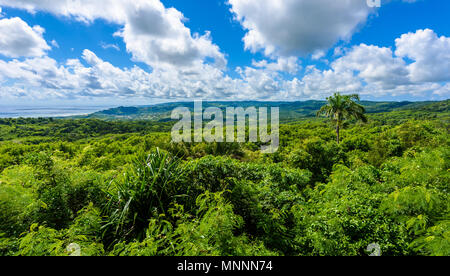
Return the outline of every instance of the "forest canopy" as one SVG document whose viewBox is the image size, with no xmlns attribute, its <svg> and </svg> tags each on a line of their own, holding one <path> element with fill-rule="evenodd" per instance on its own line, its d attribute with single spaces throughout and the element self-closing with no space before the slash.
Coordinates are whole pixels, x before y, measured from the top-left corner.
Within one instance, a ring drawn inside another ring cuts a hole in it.
<svg viewBox="0 0 450 276">
<path fill-rule="evenodd" d="M 280 125 L 280 150 L 273 154 L 261 154 L 259 145 L 254 143 L 172 143 L 170 139 L 171 120 L 105 120 L 89 118 L 69 119 L 36 118 L 0 119 L 0 255 L 39 256 L 57 255 L 124 256 L 187 256 L 370 255 L 367 249 L 370 244 L 378 244 L 383 255 L 403 256 L 408 255 L 450 256 L 450 220 L 448 191 L 450 180 L 449 116 L 448 101 L 436 103 L 415 104 L 413 110 L 402 105 L 387 111 L 369 112 L 367 122 L 348 120 L 342 124 L 338 144 L 334 124 L 325 118 L 289 118 Z M 138 112 L 133 108 L 121 112 Z M 313 115 L 320 107 L 310 110 Z"/>
</svg>

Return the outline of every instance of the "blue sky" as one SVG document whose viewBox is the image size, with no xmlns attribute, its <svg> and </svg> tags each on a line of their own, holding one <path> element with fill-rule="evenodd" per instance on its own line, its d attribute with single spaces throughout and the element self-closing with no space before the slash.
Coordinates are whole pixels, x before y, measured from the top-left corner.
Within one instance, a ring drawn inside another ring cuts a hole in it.
<svg viewBox="0 0 450 276">
<path fill-rule="evenodd" d="M 450 1 L 434 0 L 400 0 L 382 1 L 379 8 L 368 7 L 366 0 L 278 0 L 101 0 L 95 1 L 79 0 L 80 6 L 57 0 L 0 0 L 0 104 L 92 104 L 129 105 L 191 99 L 220 100 L 295 100 L 322 99 L 337 91 L 360 94 L 364 100 L 440 100 L 450 98 L 450 26 L 449 21 Z"/>
</svg>

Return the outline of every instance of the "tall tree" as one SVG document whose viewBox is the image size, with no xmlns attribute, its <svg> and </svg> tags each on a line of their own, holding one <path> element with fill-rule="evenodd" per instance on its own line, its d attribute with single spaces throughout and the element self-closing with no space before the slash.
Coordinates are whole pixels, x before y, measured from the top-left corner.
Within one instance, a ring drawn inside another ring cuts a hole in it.
<svg viewBox="0 0 450 276">
<path fill-rule="evenodd" d="M 355 118 L 353 119 L 364 121 L 362 122 L 367 122 L 367 118 L 364 113 L 366 109 L 355 101 L 360 101 L 360 97 L 356 94 L 348 95 L 342 95 L 339 93 L 334 93 L 334 95 L 327 98 L 328 104 L 324 106 L 317 112 L 317 116 L 325 115 L 326 117 L 330 117 L 332 121 L 336 123 L 337 142 L 339 145 L 340 139 L 340 130 L 345 120 Z"/>
</svg>

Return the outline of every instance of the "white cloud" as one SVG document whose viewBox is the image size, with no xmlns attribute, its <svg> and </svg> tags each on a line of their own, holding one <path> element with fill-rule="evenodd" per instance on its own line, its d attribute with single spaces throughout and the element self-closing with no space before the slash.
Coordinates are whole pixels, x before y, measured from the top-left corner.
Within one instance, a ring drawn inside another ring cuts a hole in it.
<svg viewBox="0 0 450 276">
<path fill-rule="evenodd" d="M 337 91 L 346 92 L 350 92 L 361 91 L 364 86 L 361 80 L 355 77 L 352 71 L 346 71 L 338 72 L 330 69 L 321 71 L 314 67 L 307 68 L 309 70 L 301 80 L 298 85 L 298 93 L 300 97 L 305 98 L 321 99 Z"/>
<path fill-rule="evenodd" d="M 24 9 L 31 13 L 35 13 L 39 11 L 44 11 L 59 15 L 70 17 L 74 18 L 74 19 L 88 23 L 92 22 L 96 19 L 101 18 L 111 22 L 125 22 L 125 16 L 123 10 L 123 5 L 121 5 L 127 1 L 115 0 L 98 0 L 94 1 L 86 0 L 69 1 L 53 0 L 0 0 L 0 5 L 3 6 Z M 154 2 L 154 0 L 150 0 L 149 1 Z M 137 2 L 142 2 L 141 0 Z"/>
<path fill-rule="evenodd" d="M 220 68 L 224 68 L 227 62 L 224 54 L 220 52 L 219 46 L 213 44 L 209 31 L 202 35 L 194 34 L 183 24 L 184 16 L 177 10 L 173 8 L 167 8 L 158 0 L 98 0 L 94 1 L 88 0 L 69 1 L 53 0 L 18 0 L 14 1 L 0 0 L 0 5 L 24 9 L 31 12 L 44 11 L 73 18 L 77 20 L 89 23 L 97 19 L 101 19 L 118 24 L 124 27 L 116 34 L 123 38 L 127 49 L 132 55 L 134 60 L 146 63 L 154 68 L 166 68 L 171 66 L 180 67 L 188 67 L 202 63 L 208 58 L 215 60 L 214 65 Z"/>
<path fill-rule="evenodd" d="M 313 61 L 314 60 L 319 60 L 325 56 L 326 54 L 326 52 L 322 50 L 318 50 L 314 52 L 311 57 Z"/>
<path fill-rule="evenodd" d="M 53 40 L 50 42 L 53 47 L 58 48 L 60 47 L 57 41 L 55 40 Z"/>
<path fill-rule="evenodd" d="M 358 76 L 368 83 L 376 83 L 387 89 L 395 86 L 409 83 L 408 72 L 405 61 L 399 57 L 394 57 L 391 49 L 377 46 L 362 44 L 358 46 L 355 46 L 344 56 L 333 62 L 331 66 L 335 72 L 356 71 Z"/>
<path fill-rule="evenodd" d="M 450 37 L 439 37 L 431 30 L 419 30 L 414 33 L 405 34 L 396 40 L 396 51 L 389 48 L 363 44 L 355 46 L 349 49 L 340 49 L 336 51 L 342 56 L 331 63 L 331 68 L 321 71 L 313 67 L 308 67 L 306 74 L 301 80 L 303 96 L 315 92 L 324 96 L 336 91 L 351 92 L 357 92 L 371 97 L 409 95 L 415 96 L 426 95 L 437 95 L 445 98 L 450 96 L 448 83 L 441 83 L 450 81 Z"/>
<path fill-rule="evenodd" d="M 22 92 L 29 92 L 26 96 L 35 97 L 55 97 L 64 98 L 97 97 L 109 98 L 124 97 L 155 97 L 168 99 L 173 98 L 192 98 L 196 97 L 209 98 L 222 98 L 236 94 L 241 86 L 234 80 L 224 75 L 222 71 L 210 65 L 201 64 L 194 68 L 168 69 L 156 69 L 149 73 L 136 66 L 129 68 L 121 69 L 101 59 L 91 51 L 84 49 L 82 59 L 89 65 L 85 67 L 79 59 L 72 59 L 63 64 L 59 64 L 54 59 L 47 57 L 39 57 L 26 59 L 22 61 L 17 59 L 7 62 L 0 60 L 0 81 L 2 85 L 0 89 L 0 95 L 5 96 L 15 88 Z M 13 80 L 12 85 L 8 80 Z M 35 91 L 41 92 L 36 95 Z"/>
<path fill-rule="evenodd" d="M 226 60 L 218 46 L 213 44 L 209 31 L 203 35 L 193 34 L 183 23 L 184 17 L 180 12 L 172 8 L 167 9 L 158 1 L 147 2 L 134 9 L 128 8 L 127 21 L 122 31 L 118 33 L 124 39 L 128 51 L 132 53 L 135 60 L 141 61 L 145 62 L 153 67 L 166 67 L 171 65 L 180 66 L 191 66 L 196 63 L 201 63 L 207 58 L 211 58 L 215 60 L 215 64 L 222 69 L 226 66 Z"/>
<path fill-rule="evenodd" d="M 343 55 L 344 53 L 344 49 L 340 46 L 337 47 L 336 46 L 333 52 L 333 57 L 338 57 Z"/>
<path fill-rule="evenodd" d="M 266 56 L 280 55 L 282 56 L 301 55 L 305 56 L 319 50 L 326 50 L 334 45 L 337 41 L 350 38 L 357 26 L 365 21 L 369 14 L 371 9 L 367 6 L 366 1 L 356 0 L 337 1 L 332 0 L 230 0 L 231 10 L 247 31 L 244 38 L 245 48 L 254 52 L 263 50 Z"/>
<path fill-rule="evenodd" d="M 444 98 L 448 99 L 450 95 L 450 83 L 447 83 L 434 90 L 433 94 L 443 97 L 446 97 Z"/>
<path fill-rule="evenodd" d="M 97 19 L 109 21 L 121 26 L 116 35 L 122 37 L 134 60 L 144 62 L 152 67 L 151 73 L 136 66 L 129 68 L 119 68 L 104 60 L 91 51 L 85 50 L 80 58 L 58 62 L 44 54 L 50 48 L 42 38 L 43 28 L 25 26 L 46 44 L 32 54 L 8 55 L 14 57 L 24 56 L 29 58 L 0 61 L 0 96 L 43 98 L 50 97 L 65 98 L 100 97 L 113 99 L 119 97 L 174 99 L 198 98 L 211 99 L 321 99 L 336 91 L 355 92 L 374 97 L 382 96 L 415 95 L 433 94 L 439 97 L 448 97 L 450 88 L 448 83 L 441 83 L 449 80 L 448 37 L 439 37 L 431 30 L 420 30 L 415 33 L 406 34 L 396 40 L 396 49 L 363 44 L 346 49 L 339 47 L 334 50 L 334 60 L 327 69 L 320 70 L 313 66 L 306 67 L 304 73 L 287 80 L 285 72 L 295 76 L 302 68 L 297 55 L 310 55 L 314 59 L 323 59 L 327 49 L 339 40 L 349 38 L 360 23 L 365 21 L 369 13 L 364 1 L 355 0 L 339 1 L 325 0 L 229 0 L 232 10 L 246 29 L 245 46 L 252 51 L 263 51 L 268 58 L 253 62 L 251 67 L 236 68 L 239 77 L 233 78 L 225 74 L 226 58 L 217 45 L 213 43 L 209 31 L 202 35 L 193 33 L 184 24 L 185 19 L 180 12 L 172 8 L 166 9 L 159 0 L 100 0 L 96 1 L 24 0 L 10 1 L 0 0 L 0 4 L 25 9 L 31 12 L 44 11 L 90 23 Z M 115 47 L 102 43 L 102 48 Z"/>
<path fill-rule="evenodd" d="M 352 93 L 356 92 L 366 97 L 376 98 L 383 96 L 392 97 L 406 95 L 419 97 L 424 95 L 446 98 L 450 95 L 450 85 L 446 83 L 417 81 L 411 78 L 410 64 L 401 57 L 396 56 L 390 48 L 362 44 L 348 49 L 342 49 L 343 56 L 332 62 L 329 69 L 320 70 L 311 65 L 306 67 L 303 76 L 287 80 L 283 72 L 289 71 L 287 64 L 299 66 L 297 59 L 285 60 L 281 59 L 276 62 L 261 61 L 253 63 L 253 67 L 237 68 L 239 78 L 232 78 L 216 67 L 206 64 L 200 64 L 187 68 L 158 68 L 149 73 L 136 66 L 123 69 L 116 67 L 100 58 L 90 50 L 83 51 L 82 59 L 88 66 L 83 65 L 82 61 L 77 59 L 69 60 L 63 65 L 48 57 L 36 57 L 23 60 L 0 61 L 0 96 L 13 95 L 19 97 L 26 96 L 35 98 L 44 97 L 72 98 L 89 97 L 115 98 L 120 97 L 174 99 L 202 98 L 207 99 L 271 99 L 275 100 L 288 99 L 322 99 L 334 92 Z"/>
<path fill-rule="evenodd" d="M 44 29 L 39 26 L 30 27 L 26 22 L 16 16 L 15 18 L 5 19 L 0 19 L 0 54 L 9 57 L 22 57 L 43 56 L 50 48 L 43 37 Z"/>
<path fill-rule="evenodd" d="M 257 62 L 253 60 L 252 64 L 253 66 L 259 68 L 263 68 L 272 71 L 277 71 L 286 72 L 290 74 L 295 74 L 302 68 L 300 67 L 298 58 L 294 57 L 287 57 L 289 58 L 279 57 L 276 62 L 269 62 L 266 60 L 262 60 Z"/>
<path fill-rule="evenodd" d="M 241 77 L 242 81 L 241 85 L 242 93 L 245 93 L 245 96 L 255 99 L 269 99 L 277 96 L 283 88 L 283 81 L 280 77 L 279 73 L 275 71 L 271 70 L 261 69 L 257 69 L 249 67 L 245 67 L 244 69 L 238 67 L 237 70 Z"/>
<path fill-rule="evenodd" d="M 414 61 L 412 64 L 408 65 L 411 80 L 417 82 L 435 82 L 450 81 L 450 37 L 438 37 L 436 33 L 428 28 L 424 30 L 418 30 L 414 33 L 403 34 L 400 38 L 396 39 L 396 49 L 395 54 L 400 57 L 410 59 Z"/>
<path fill-rule="evenodd" d="M 196 97 L 209 98 L 222 98 L 236 94 L 240 87 L 239 82 L 225 75 L 223 71 L 226 67 L 226 58 L 217 45 L 213 44 L 210 33 L 206 31 L 204 35 L 194 34 L 182 23 L 186 20 L 180 12 L 172 8 L 166 9 L 159 0 L 102 0 L 96 1 L 22 0 L 12 1 L 0 0 L 0 5 L 25 9 L 31 12 L 44 11 L 72 18 L 89 24 L 96 19 L 102 19 L 122 26 L 116 35 L 122 37 L 126 45 L 126 49 L 132 54 L 133 60 L 143 62 L 153 67 L 150 74 L 138 67 L 120 69 L 100 59 L 92 51 L 84 50 L 82 58 L 89 66 L 83 66 L 81 60 L 69 60 L 66 65 L 49 67 L 44 64 L 57 64 L 53 59 L 30 59 L 23 61 L 0 62 L 0 80 L 13 79 L 15 87 L 22 91 L 30 91 L 30 95 L 37 96 L 32 92 L 38 87 L 42 94 L 55 95 L 62 97 L 129 97 L 190 98 Z M 39 68 L 39 63 L 48 69 L 43 71 Z M 3 86 L 2 93 L 11 90 Z"/>
</svg>

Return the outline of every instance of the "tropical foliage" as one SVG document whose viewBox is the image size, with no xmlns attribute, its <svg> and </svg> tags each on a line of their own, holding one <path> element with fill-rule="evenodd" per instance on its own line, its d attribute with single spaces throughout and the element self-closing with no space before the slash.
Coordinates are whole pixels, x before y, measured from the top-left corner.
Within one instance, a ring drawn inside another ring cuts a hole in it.
<svg viewBox="0 0 450 276">
<path fill-rule="evenodd" d="M 367 122 L 367 118 L 364 113 L 365 113 L 365 108 L 361 105 L 354 101 L 360 101 L 359 95 L 355 94 L 351 95 L 341 95 L 340 93 L 336 93 L 332 96 L 327 98 L 328 104 L 324 105 L 317 113 L 318 116 L 323 115 L 331 118 L 334 123 L 335 121 L 336 127 L 337 142 L 339 145 L 340 139 L 340 130 L 343 126 L 344 121 L 352 118 L 363 121 L 363 122 Z"/>
<path fill-rule="evenodd" d="M 448 194 L 450 179 L 449 116 L 448 102 L 436 105 L 440 109 L 402 110 L 368 115 L 368 121 L 365 125 L 352 120 L 341 122 L 340 143 L 336 142 L 335 124 L 319 117 L 282 124 L 280 128 L 280 150 L 274 154 L 262 154 L 257 144 L 170 143 L 170 123 L 165 122 L 37 119 L 0 119 L 0 255 L 118 255 L 122 256 L 225 255 L 368 255 L 367 246 L 377 242 L 383 255 L 450 255 L 450 203 Z"/>
</svg>

